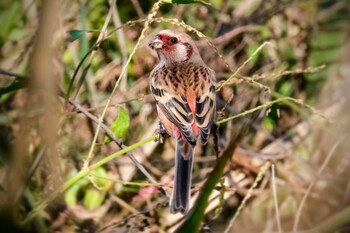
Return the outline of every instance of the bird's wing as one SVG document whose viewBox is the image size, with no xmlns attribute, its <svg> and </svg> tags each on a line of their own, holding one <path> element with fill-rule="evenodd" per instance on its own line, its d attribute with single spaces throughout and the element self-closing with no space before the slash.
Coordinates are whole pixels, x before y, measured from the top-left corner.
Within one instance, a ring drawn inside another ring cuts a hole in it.
<svg viewBox="0 0 350 233">
<path fill-rule="evenodd" d="M 191 110 L 186 98 L 183 93 L 183 91 L 178 91 L 182 88 L 175 84 L 177 77 L 173 77 L 175 73 L 168 72 L 165 70 L 162 70 L 151 73 L 151 91 L 153 94 L 159 108 L 164 114 L 181 132 L 188 141 L 192 143 L 192 144 L 196 142 L 196 136 L 193 131 L 192 126 L 194 121 L 194 117 Z"/>
<path fill-rule="evenodd" d="M 209 68 L 205 67 L 203 71 L 198 74 L 203 76 L 198 79 L 200 83 L 198 85 L 201 87 L 197 93 L 196 100 L 196 111 L 195 120 L 196 124 L 200 129 L 200 139 L 202 144 L 206 144 L 210 133 L 211 128 L 215 120 L 216 104 L 215 76 L 215 72 Z"/>
</svg>

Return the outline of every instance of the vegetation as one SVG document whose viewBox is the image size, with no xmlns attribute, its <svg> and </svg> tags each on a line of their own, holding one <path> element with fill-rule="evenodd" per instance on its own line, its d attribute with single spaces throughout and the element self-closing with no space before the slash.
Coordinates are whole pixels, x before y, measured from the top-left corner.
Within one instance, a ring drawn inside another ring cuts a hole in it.
<svg viewBox="0 0 350 233">
<path fill-rule="evenodd" d="M 306 1 L 288 0 L 247 1 L 237 0 L 137 0 L 45 1 L 3 0 L 0 4 L 1 29 L 0 34 L 0 230 L 6 232 L 307 232 L 348 232 L 350 224 L 350 155 L 350 125 L 349 60 L 350 46 L 348 22 L 350 5 L 349 1 L 311 0 Z M 194 38 L 205 61 L 217 74 L 217 120 L 210 143 L 196 150 L 192 189 L 193 207 L 187 217 L 168 214 L 168 195 L 171 191 L 174 168 L 174 140 L 168 137 L 160 138 L 156 132 L 159 126 L 154 100 L 150 94 L 148 77 L 157 60 L 147 44 L 158 30 L 169 28 L 185 31 Z"/>
</svg>

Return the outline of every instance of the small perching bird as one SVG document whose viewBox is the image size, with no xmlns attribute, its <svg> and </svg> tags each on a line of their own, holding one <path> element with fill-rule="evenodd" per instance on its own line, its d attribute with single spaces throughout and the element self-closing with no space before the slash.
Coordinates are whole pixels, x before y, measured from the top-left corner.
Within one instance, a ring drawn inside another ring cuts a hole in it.
<svg viewBox="0 0 350 233">
<path fill-rule="evenodd" d="M 150 74 L 151 79 L 150 84 L 151 91 L 156 101 L 158 115 L 162 124 L 168 133 L 170 135 L 176 139 L 175 172 L 174 186 L 170 202 L 170 212 L 174 214 L 178 212 L 186 214 L 189 208 L 190 191 L 194 149 L 198 138 L 202 144 L 206 144 L 214 121 L 216 109 L 215 93 L 215 72 L 204 63 L 194 42 L 187 34 L 170 30 L 163 30 L 158 33 L 149 45 L 158 54 L 159 62 Z"/>
</svg>

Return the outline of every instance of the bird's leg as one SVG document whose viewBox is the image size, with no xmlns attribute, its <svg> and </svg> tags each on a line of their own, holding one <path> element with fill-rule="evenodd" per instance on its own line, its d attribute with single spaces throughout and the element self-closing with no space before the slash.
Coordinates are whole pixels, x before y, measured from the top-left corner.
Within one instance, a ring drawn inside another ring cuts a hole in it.
<svg viewBox="0 0 350 233">
<path fill-rule="evenodd" d="M 157 142 L 163 143 L 164 142 L 164 138 L 167 137 L 169 137 L 170 136 L 165 129 L 162 123 L 160 121 L 159 123 L 159 127 L 160 128 L 156 129 L 155 133 L 157 136 L 158 137 L 154 140 Z"/>
</svg>

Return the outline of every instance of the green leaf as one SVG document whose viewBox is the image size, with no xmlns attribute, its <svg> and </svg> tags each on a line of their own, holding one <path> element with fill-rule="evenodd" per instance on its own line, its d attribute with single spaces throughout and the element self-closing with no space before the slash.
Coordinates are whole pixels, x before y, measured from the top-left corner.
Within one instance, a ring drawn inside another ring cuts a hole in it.
<svg viewBox="0 0 350 233">
<path fill-rule="evenodd" d="M 18 24 L 21 20 L 21 16 L 23 15 L 18 13 L 21 12 L 21 3 L 18 1 L 12 1 L 11 4 L 8 4 L 5 9 L 7 10 L 1 12 L 0 17 L 0 19 L 2 23 L 0 33 L 0 48 L 10 35 L 13 29 L 15 29 Z"/>
<path fill-rule="evenodd" d="M 275 125 L 273 120 L 269 118 L 264 118 L 262 122 L 262 124 L 263 128 L 269 132 L 273 132 L 271 131 L 273 130 Z"/>
<path fill-rule="evenodd" d="M 79 187 L 75 185 L 73 186 L 65 192 L 64 199 L 65 197 L 65 203 L 66 203 L 68 207 L 74 207 L 77 203 L 77 196 L 79 189 Z"/>
<path fill-rule="evenodd" d="M 248 56 L 251 57 L 251 62 L 249 62 L 253 65 L 256 64 L 256 63 L 259 59 L 264 53 L 264 50 L 262 50 L 257 54 L 254 56 L 253 55 L 259 47 L 260 45 L 259 43 L 253 42 L 253 43 L 248 46 L 247 45 L 246 51 Z"/>
<path fill-rule="evenodd" d="M 120 107 L 119 109 L 119 113 L 117 118 L 114 122 L 110 127 L 111 131 L 119 138 L 123 137 L 123 136 L 127 131 L 129 127 L 130 122 L 130 118 L 128 114 L 124 108 Z M 107 134 L 104 139 L 104 142 L 107 143 L 111 141 L 110 137 Z"/>
<path fill-rule="evenodd" d="M 85 186 L 89 183 L 88 179 L 80 179 L 66 191 L 64 195 L 65 201 L 65 202 L 69 207 L 73 207 L 77 204 L 78 198 L 78 194 L 80 189 Z"/>
<path fill-rule="evenodd" d="M 270 31 L 269 27 L 268 27 L 264 25 L 260 26 L 256 26 L 256 27 L 259 31 L 264 39 L 268 39 L 271 35 L 271 31 Z"/>
<path fill-rule="evenodd" d="M 87 209 L 93 209 L 101 206 L 101 205 L 103 201 L 105 196 L 105 192 L 100 191 L 94 188 L 91 188 L 86 191 L 84 198 L 84 207 Z"/>
<path fill-rule="evenodd" d="M 287 81 L 283 83 L 282 84 L 279 89 L 279 93 L 285 96 L 290 96 L 293 92 L 294 87 L 292 82 L 291 81 Z"/>
<path fill-rule="evenodd" d="M 200 3 L 206 5 L 210 5 L 212 4 L 203 0 L 164 0 L 162 1 L 166 3 L 177 4 L 185 4 Z"/>
<path fill-rule="evenodd" d="M 103 188 L 104 188 L 107 182 L 109 182 L 108 177 L 108 175 L 105 169 L 101 167 L 98 168 L 92 171 L 92 178 L 95 184 L 100 187 Z"/>
<path fill-rule="evenodd" d="M 69 30 L 68 32 L 70 36 L 70 42 L 72 42 L 76 40 L 81 38 L 87 31 L 88 30 L 83 30 L 71 29 L 73 30 Z"/>
</svg>

